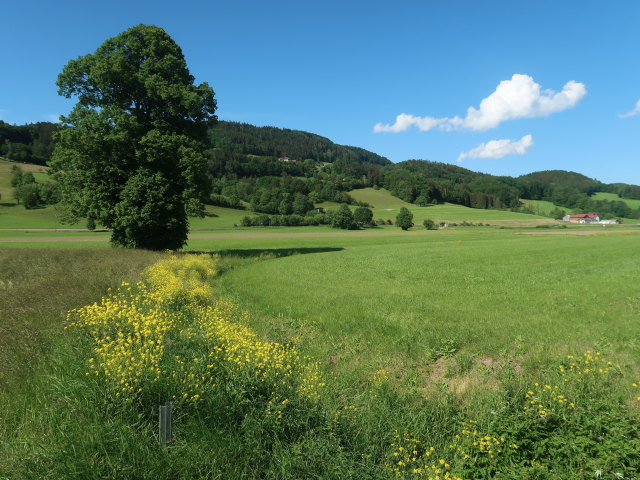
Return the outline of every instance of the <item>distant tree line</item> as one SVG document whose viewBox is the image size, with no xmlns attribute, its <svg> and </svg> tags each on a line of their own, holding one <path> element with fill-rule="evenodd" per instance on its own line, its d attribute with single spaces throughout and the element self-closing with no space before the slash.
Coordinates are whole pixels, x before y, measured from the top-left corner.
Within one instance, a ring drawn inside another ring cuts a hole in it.
<svg viewBox="0 0 640 480">
<path fill-rule="evenodd" d="M 252 216 L 246 216 L 241 219 L 241 226 L 300 226 L 323 225 L 329 225 L 334 228 L 347 229 L 351 230 L 362 228 L 373 227 L 377 224 L 373 221 L 373 213 L 368 207 L 358 207 L 353 213 L 348 206 L 343 204 L 337 210 L 330 210 L 325 213 L 319 213 L 314 210 L 309 211 L 306 215 L 293 214 L 285 215 L 269 215 L 263 214 Z"/>
<path fill-rule="evenodd" d="M 0 156 L 7 158 L 14 161 L 32 163 L 40 165 L 45 165 L 51 157 L 54 148 L 53 139 L 53 134 L 59 126 L 49 122 L 42 122 L 24 125 L 12 125 L 0 120 Z"/>
<path fill-rule="evenodd" d="M 347 193 L 354 189 L 369 187 L 387 189 L 395 196 L 407 202 L 422 206 L 447 202 L 480 209 L 505 209 L 529 212 L 519 199 L 544 200 L 552 202 L 559 207 L 551 216 L 558 217 L 560 213 L 575 211 L 595 211 L 603 217 L 640 218 L 640 212 L 621 201 L 596 200 L 591 196 L 596 192 L 613 192 L 624 198 L 640 198 L 640 186 L 620 183 L 607 185 L 578 173 L 559 170 L 543 171 L 517 177 L 497 176 L 472 171 L 455 165 L 421 160 L 409 160 L 394 164 L 384 157 L 360 148 L 338 145 L 321 136 L 301 131 L 268 127 L 256 127 L 248 124 L 221 121 L 207 129 L 211 147 L 207 151 L 207 169 L 211 186 L 209 204 L 233 208 L 247 208 L 251 211 L 271 215 L 304 215 L 313 205 L 324 201 L 360 205 Z M 58 126 L 50 123 L 15 126 L 0 122 L 0 155 L 16 160 L 45 164 L 52 148 L 51 134 Z M 278 161 L 286 156 L 290 161 Z"/>
<path fill-rule="evenodd" d="M 618 195 L 622 198 L 635 199 L 640 199 L 640 186 L 636 185 L 632 185 L 619 183 L 615 183 L 613 184 L 605 185 L 602 191 L 610 193 L 614 193 Z"/>
<path fill-rule="evenodd" d="M 537 172 L 519 177 L 522 191 L 521 197 L 533 200 L 545 200 L 572 210 L 584 212 L 597 212 L 601 218 L 623 217 L 628 218 L 640 218 L 640 210 L 631 208 L 624 201 L 616 200 L 597 200 L 592 197 L 593 193 L 600 192 L 618 193 L 628 191 L 634 192 L 638 186 L 623 184 L 615 184 L 607 185 L 577 173 L 557 170 Z M 560 212 L 553 210 L 552 217 L 557 218 Z"/>
<path fill-rule="evenodd" d="M 346 191 L 352 189 L 350 184 L 332 181 L 324 177 L 322 172 L 318 172 L 311 178 L 286 176 L 282 177 L 271 176 L 238 178 L 222 176 L 218 178 L 212 177 L 212 187 L 211 204 L 236 208 L 243 202 L 248 203 L 250 211 L 272 214 L 286 215 L 291 214 L 303 215 L 308 211 L 314 208 L 314 204 L 327 201 L 357 205 L 369 206 L 352 198 Z"/>
<path fill-rule="evenodd" d="M 37 183 L 32 172 L 23 172 L 19 167 L 14 165 L 12 169 L 11 186 L 14 187 L 14 197 L 18 204 L 23 204 L 26 209 L 33 209 L 58 203 L 61 197 L 59 185 L 55 182 L 51 182 Z"/>
<path fill-rule="evenodd" d="M 288 157 L 299 161 L 307 159 L 329 163 L 342 159 L 353 162 L 381 165 L 391 164 L 390 160 L 367 150 L 357 147 L 337 145 L 328 139 L 315 134 L 296 130 L 284 129 L 273 127 L 258 127 L 244 123 L 220 121 L 209 129 L 209 133 L 213 146 L 223 152 L 275 157 Z"/>
</svg>

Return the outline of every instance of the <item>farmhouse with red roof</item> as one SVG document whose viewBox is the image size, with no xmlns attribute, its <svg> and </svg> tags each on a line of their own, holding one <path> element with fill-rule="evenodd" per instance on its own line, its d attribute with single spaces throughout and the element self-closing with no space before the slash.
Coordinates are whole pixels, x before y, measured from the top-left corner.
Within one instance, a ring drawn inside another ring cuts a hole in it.
<svg viewBox="0 0 640 480">
<path fill-rule="evenodd" d="M 584 224 L 595 223 L 599 223 L 600 219 L 597 213 L 587 213 L 583 214 L 573 214 L 564 216 L 562 220 L 574 223 Z"/>
</svg>

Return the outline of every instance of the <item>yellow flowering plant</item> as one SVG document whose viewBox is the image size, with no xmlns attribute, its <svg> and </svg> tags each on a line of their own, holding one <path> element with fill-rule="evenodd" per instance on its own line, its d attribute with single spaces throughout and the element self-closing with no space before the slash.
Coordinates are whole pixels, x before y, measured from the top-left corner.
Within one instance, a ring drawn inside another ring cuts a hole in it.
<svg viewBox="0 0 640 480">
<path fill-rule="evenodd" d="M 427 480 L 463 480 L 453 473 L 451 466 L 447 460 L 441 458 L 437 455 L 434 447 L 425 445 L 411 434 L 407 433 L 400 434 L 396 432 L 391 443 L 387 459 L 385 463 L 386 468 L 399 478 L 421 478 Z"/>
<path fill-rule="evenodd" d="M 102 377 L 115 397 L 129 403 L 173 400 L 177 405 L 206 403 L 231 391 L 239 392 L 265 410 L 266 415 L 279 419 L 292 399 L 316 402 L 323 384 L 318 364 L 300 356 L 295 348 L 261 340 L 246 324 L 248 316 L 231 303 L 213 298 L 213 289 L 207 280 L 217 272 L 216 259 L 205 255 L 171 256 L 146 269 L 143 275 L 145 281 L 132 285 L 125 283 L 96 303 L 69 312 L 69 325 L 85 332 L 91 344 L 92 354 L 88 361 L 87 374 Z"/>
</svg>

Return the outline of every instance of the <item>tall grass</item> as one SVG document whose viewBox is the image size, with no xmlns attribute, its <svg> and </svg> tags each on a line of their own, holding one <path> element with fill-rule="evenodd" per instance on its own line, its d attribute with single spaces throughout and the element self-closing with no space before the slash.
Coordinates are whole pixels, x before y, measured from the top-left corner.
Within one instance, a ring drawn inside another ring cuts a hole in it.
<svg viewBox="0 0 640 480">
<path fill-rule="evenodd" d="M 0 387 L 0 477 L 12 478 L 35 478 L 24 474 L 24 468 L 45 451 L 58 451 L 61 456 L 71 440 L 68 436 L 70 429 L 82 430 L 84 423 L 83 416 L 88 412 L 78 408 L 77 403 L 99 395 L 80 382 L 82 367 L 70 338 L 63 330 L 66 312 L 96 299 L 109 288 L 117 286 L 122 280 L 135 280 L 144 267 L 158 258 L 156 253 L 116 250 L 77 250 L 72 253 L 48 249 L 13 249 L 0 251 Z M 70 390 L 67 380 L 77 387 Z"/>
</svg>

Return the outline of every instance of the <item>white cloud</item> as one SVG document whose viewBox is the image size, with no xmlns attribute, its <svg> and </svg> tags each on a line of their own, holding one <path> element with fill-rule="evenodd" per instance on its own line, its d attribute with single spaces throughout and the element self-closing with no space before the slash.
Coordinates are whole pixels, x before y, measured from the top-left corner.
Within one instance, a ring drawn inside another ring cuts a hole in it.
<svg viewBox="0 0 640 480">
<path fill-rule="evenodd" d="M 415 126 L 424 131 L 436 128 L 447 131 L 454 130 L 470 130 L 479 131 L 494 128 L 504 121 L 522 118 L 543 117 L 575 106 L 586 95 L 586 86 L 582 83 L 570 81 L 565 84 L 562 91 L 542 90 L 540 84 L 536 83 L 531 76 L 520 74 L 514 74 L 510 80 L 505 80 L 500 83 L 492 94 L 482 100 L 479 108 L 469 107 L 464 118 L 457 116 L 449 118 L 420 117 L 403 113 L 397 116 L 395 124 L 385 124 L 379 123 L 374 126 L 373 132 L 391 132 L 395 133 L 407 130 L 410 126 Z"/>
<path fill-rule="evenodd" d="M 410 126 L 415 126 L 422 131 L 428 131 L 437 126 L 442 122 L 448 119 L 439 119 L 428 117 L 419 117 L 402 113 L 396 117 L 396 121 L 393 125 L 378 123 L 374 126 L 374 132 L 378 133 L 381 132 L 391 132 L 395 133 L 407 130 Z"/>
<path fill-rule="evenodd" d="M 640 101 L 639 99 L 636 103 L 634 108 L 628 112 L 621 114 L 618 115 L 619 118 L 625 118 L 635 116 L 639 114 L 640 114 Z"/>
<path fill-rule="evenodd" d="M 49 122 L 56 123 L 60 122 L 60 115 L 58 114 L 49 114 L 42 116 Z"/>
<path fill-rule="evenodd" d="M 532 134 L 524 135 L 519 141 L 508 140 L 510 139 L 493 140 L 482 144 L 466 152 L 461 153 L 456 160 L 459 162 L 466 158 L 487 158 L 498 159 L 508 155 L 524 155 L 534 143 Z"/>
</svg>

